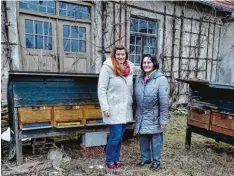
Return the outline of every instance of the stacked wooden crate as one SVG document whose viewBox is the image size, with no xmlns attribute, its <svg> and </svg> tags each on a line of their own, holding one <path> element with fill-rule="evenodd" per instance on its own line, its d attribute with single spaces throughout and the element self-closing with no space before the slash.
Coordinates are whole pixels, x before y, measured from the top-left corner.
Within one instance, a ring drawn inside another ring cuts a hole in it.
<svg viewBox="0 0 234 176">
<path fill-rule="evenodd" d="M 192 107 L 191 105 L 190 110 L 190 114 L 188 118 L 188 124 L 191 125 L 213 131 L 230 136 L 234 136 L 234 115 L 225 113 L 216 112 L 208 110 L 200 109 L 202 108 Z"/>
<path fill-rule="evenodd" d="M 190 114 L 188 117 L 188 124 L 194 126 L 229 136 L 234 137 L 234 85 L 226 84 L 221 84 L 208 82 L 194 81 L 189 81 L 190 85 L 190 103 L 189 101 L 190 109 Z"/>
</svg>

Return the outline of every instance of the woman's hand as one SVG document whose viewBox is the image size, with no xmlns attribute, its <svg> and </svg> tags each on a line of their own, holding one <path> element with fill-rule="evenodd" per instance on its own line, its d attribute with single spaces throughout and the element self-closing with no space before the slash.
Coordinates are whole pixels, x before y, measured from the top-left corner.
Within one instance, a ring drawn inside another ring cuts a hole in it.
<svg viewBox="0 0 234 176">
<path fill-rule="evenodd" d="M 166 126 L 166 124 L 161 124 L 161 126 L 160 126 L 162 130 L 164 130 Z"/>
<path fill-rule="evenodd" d="M 110 117 L 110 113 L 108 109 L 107 111 L 103 111 L 103 113 L 106 117 Z"/>
</svg>

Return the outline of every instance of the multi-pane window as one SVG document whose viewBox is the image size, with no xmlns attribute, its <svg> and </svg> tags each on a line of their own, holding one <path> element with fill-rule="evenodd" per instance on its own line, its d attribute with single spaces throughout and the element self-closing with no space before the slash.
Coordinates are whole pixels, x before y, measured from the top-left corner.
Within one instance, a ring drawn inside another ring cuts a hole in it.
<svg viewBox="0 0 234 176">
<path fill-rule="evenodd" d="M 19 4 L 20 9 L 24 9 L 26 10 L 33 11 L 41 13 L 51 14 L 55 14 L 55 1 L 36 1 L 27 0 L 23 1 L 20 1 Z"/>
<path fill-rule="evenodd" d="M 90 7 L 86 6 L 80 5 L 71 4 L 63 2 L 59 2 L 59 15 L 62 16 L 73 18 L 79 19 L 90 20 Z"/>
<path fill-rule="evenodd" d="M 39 49 L 52 50 L 52 24 L 48 22 L 33 20 L 26 19 L 25 22 L 25 36 L 26 48 Z"/>
<path fill-rule="evenodd" d="M 63 41 L 64 51 L 71 52 L 86 52 L 86 28 L 84 27 L 73 26 L 67 25 L 63 25 Z"/>
<path fill-rule="evenodd" d="M 157 24 L 158 23 L 154 22 L 140 19 L 132 18 L 131 17 L 130 36 L 130 59 L 135 65 L 139 65 L 142 58 L 143 54 L 147 54 L 156 55 L 157 34 Z"/>
</svg>

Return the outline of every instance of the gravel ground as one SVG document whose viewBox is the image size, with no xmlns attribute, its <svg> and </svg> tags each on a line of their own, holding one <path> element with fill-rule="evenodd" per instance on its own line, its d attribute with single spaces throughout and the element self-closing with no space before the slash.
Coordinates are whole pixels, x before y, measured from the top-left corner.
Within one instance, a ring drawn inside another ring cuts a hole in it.
<svg viewBox="0 0 234 176">
<path fill-rule="evenodd" d="M 230 145 L 213 140 L 193 133 L 191 150 L 186 150 L 184 145 L 185 141 L 186 115 L 175 115 L 171 114 L 169 123 L 164 136 L 164 145 L 161 165 L 157 171 L 149 171 L 148 166 L 140 167 L 136 167 L 135 164 L 140 160 L 140 156 L 138 140 L 136 138 L 124 141 L 121 153 L 121 160 L 125 165 L 115 170 L 106 169 L 104 162 L 104 155 L 93 157 L 85 157 L 81 155 L 78 145 L 64 144 L 62 150 L 64 155 L 65 156 L 71 159 L 65 162 L 60 165 L 60 169 L 54 169 L 50 161 L 46 160 L 46 154 L 42 155 L 32 155 L 32 154 L 24 156 L 27 162 L 34 161 L 41 161 L 45 163 L 34 167 L 30 168 L 29 172 L 20 175 L 43 175 L 54 176 L 58 175 L 75 176 L 83 176 L 87 175 L 92 176 L 100 175 L 120 176 L 118 175 L 135 176 L 148 176 L 152 175 L 175 176 L 229 176 L 234 175 L 234 147 Z M 3 159 L 2 160 L 2 175 L 4 175 L 4 170 L 9 170 L 9 168 L 14 166 L 15 162 L 9 162 Z"/>
</svg>

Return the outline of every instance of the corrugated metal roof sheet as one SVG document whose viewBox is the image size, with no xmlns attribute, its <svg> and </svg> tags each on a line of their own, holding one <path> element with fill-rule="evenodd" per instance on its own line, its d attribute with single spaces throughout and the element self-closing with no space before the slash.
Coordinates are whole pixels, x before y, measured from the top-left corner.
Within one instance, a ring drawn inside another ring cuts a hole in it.
<svg viewBox="0 0 234 176">
<path fill-rule="evenodd" d="M 220 6 L 234 10 L 234 1 L 232 0 L 212 0 L 212 4 L 213 3 Z"/>
<path fill-rule="evenodd" d="M 222 11 L 230 12 L 230 13 L 234 11 L 234 0 L 213 0 L 205 1 L 207 0 L 198 1 L 200 2 L 200 3 L 211 6 Z"/>
</svg>

